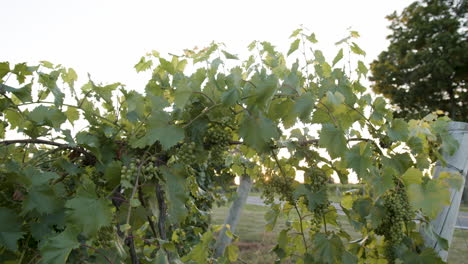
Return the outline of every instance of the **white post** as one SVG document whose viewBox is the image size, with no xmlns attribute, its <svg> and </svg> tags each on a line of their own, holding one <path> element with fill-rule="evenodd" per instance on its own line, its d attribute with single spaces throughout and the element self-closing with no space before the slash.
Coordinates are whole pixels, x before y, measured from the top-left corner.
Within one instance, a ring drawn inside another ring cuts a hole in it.
<svg viewBox="0 0 468 264">
<path fill-rule="evenodd" d="M 216 241 L 214 249 L 215 253 L 215 257 L 219 257 L 223 255 L 225 249 L 231 242 L 231 238 L 226 235 L 226 225 L 230 225 L 230 232 L 234 233 L 238 223 L 243 207 L 247 201 L 248 195 L 253 184 L 251 179 L 248 175 L 244 175 L 240 177 L 240 184 L 237 190 L 237 197 L 234 201 L 229 210 L 228 215 L 225 220 L 224 225 L 225 225 L 221 230 Z"/>
<path fill-rule="evenodd" d="M 451 156 L 444 154 L 447 166 L 442 168 L 440 162 L 436 167 L 434 173 L 435 178 L 439 177 L 441 172 L 459 172 L 465 180 L 468 170 L 468 123 L 458 122 L 450 122 L 449 127 L 449 133 L 459 144 L 459 149 Z M 451 196 L 450 205 L 445 207 L 439 214 L 435 220 L 431 222 L 436 233 L 447 240 L 450 245 L 458 215 L 462 195 L 465 185 L 464 183 L 461 189 L 451 189 Z M 441 258 L 446 261 L 448 256 L 448 252 L 442 249 L 442 248 L 435 239 L 425 236 L 425 242 L 428 247 L 434 248 Z"/>
</svg>

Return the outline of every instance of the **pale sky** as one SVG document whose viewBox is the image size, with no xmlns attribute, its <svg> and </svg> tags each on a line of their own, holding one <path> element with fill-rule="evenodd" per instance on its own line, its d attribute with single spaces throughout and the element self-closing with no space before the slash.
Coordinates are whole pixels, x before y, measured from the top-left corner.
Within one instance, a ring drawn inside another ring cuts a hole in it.
<svg viewBox="0 0 468 264">
<path fill-rule="evenodd" d="M 338 49 L 334 47 L 334 43 L 346 36 L 348 27 L 358 31 L 362 37 L 357 42 L 367 53 L 366 62 L 372 61 L 389 44 L 386 40 L 388 22 L 384 17 L 396 10 L 400 11 L 414 1 L 404 0 L 343 0 L 301 1 L 297 0 L 281 1 L 270 0 L 266 1 L 245 0 L 227 1 L 218 0 L 178 1 L 135 0 L 131 1 L 108 0 L 0 0 L 0 11 L 2 19 L 2 35 L 0 43 L 0 61 L 36 63 L 42 59 L 74 68 L 79 74 L 79 82 L 86 82 L 86 73 L 91 73 L 93 80 L 104 83 L 119 82 L 126 84 L 128 88 L 142 91 L 148 77 L 141 74 L 137 75 L 133 67 L 142 55 L 152 50 L 157 50 L 163 53 L 170 52 L 178 54 L 185 48 L 202 47 L 213 41 L 224 42 L 231 53 L 242 55 L 246 53 L 246 46 L 253 40 L 269 40 L 283 51 L 287 51 L 290 42 L 288 38 L 291 32 L 302 24 L 315 33 L 328 59 L 332 60 Z"/>
</svg>

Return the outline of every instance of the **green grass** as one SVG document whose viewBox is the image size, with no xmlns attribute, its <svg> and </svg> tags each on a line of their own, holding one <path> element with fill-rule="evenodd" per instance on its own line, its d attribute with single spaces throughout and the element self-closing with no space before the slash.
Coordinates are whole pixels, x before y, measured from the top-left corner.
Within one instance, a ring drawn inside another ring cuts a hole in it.
<svg viewBox="0 0 468 264">
<path fill-rule="evenodd" d="M 468 204 L 461 204 L 460 207 L 459 211 L 464 212 L 468 212 Z"/>
<path fill-rule="evenodd" d="M 279 220 L 277 225 L 272 232 L 265 232 L 264 227 L 265 223 L 264 216 L 269 207 L 253 205 L 246 205 L 242 213 L 239 223 L 235 232 L 239 237 L 237 244 L 240 249 L 240 257 L 245 263 L 260 264 L 272 264 L 276 258 L 274 253 L 270 252 L 276 243 L 276 237 L 278 233 L 284 226 L 284 221 Z M 463 263 L 467 263 L 468 257 L 468 230 L 464 230 L 456 229 L 454 235 L 451 247 L 449 253 L 448 263 L 454 264 Z M 229 208 L 226 206 L 213 209 L 212 216 L 213 224 L 222 224 L 227 214 Z M 355 239 L 359 236 L 348 223 L 344 218 L 344 216 L 340 216 L 339 221 L 340 219 L 344 229 Z"/>
</svg>

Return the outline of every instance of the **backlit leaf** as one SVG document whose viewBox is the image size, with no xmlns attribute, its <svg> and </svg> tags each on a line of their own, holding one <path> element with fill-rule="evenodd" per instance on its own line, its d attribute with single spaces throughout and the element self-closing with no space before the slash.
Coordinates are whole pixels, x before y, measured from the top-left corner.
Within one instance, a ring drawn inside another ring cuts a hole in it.
<svg viewBox="0 0 468 264">
<path fill-rule="evenodd" d="M 300 39 L 297 39 L 291 43 L 289 50 L 287 54 L 288 56 L 298 49 L 300 43 Z"/>
<path fill-rule="evenodd" d="M 331 158 L 336 158 L 343 155 L 347 149 L 347 141 L 344 136 L 344 132 L 340 129 L 331 124 L 323 124 L 320 134 L 319 145 L 327 150 Z"/>
<path fill-rule="evenodd" d="M 108 199 L 99 198 L 96 194 L 94 184 L 88 182 L 78 189 L 76 196 L 72 199 L 66 202 L 66 207 L 71 210 L 67 213 L 68 219 L 86 235 L 90 236 L 95 235 L 100 228 L 111 224 L 112 217 L 112 213 L 110 205 L 110 200 Z"/>
<path fill-rule="evenodd" d="M 278 128 L 275 125 L 271 120 L 260 115 L 257 116 L 245 115 L 243 121 L 240 126 L 239 131 L 240 136 L 244 139 L 245 144 L 251 147 L 260 152 L 264 152 L 268 149 L 269 143 L 271 139 L 277 139 L 279 136 Z"/>
</svg>

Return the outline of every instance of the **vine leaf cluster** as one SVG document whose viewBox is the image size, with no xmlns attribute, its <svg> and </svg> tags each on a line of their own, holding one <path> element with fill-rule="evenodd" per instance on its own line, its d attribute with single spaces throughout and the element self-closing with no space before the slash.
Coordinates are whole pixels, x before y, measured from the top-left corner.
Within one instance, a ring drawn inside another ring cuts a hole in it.
<svg viewBox="0 0 468 264">
<path fill-rule="evenodd" d="M 143 56 L 135 66 L 136 71 L 151 71 L 151 76 L 143 93 L 127 89 L 122 83 L 100 84 L 90 79 L 80 89 L 75 86 L 78 77 L 73 69 L 43 61 L 37 65 L 0 63 L 0 220 L 0 260 L 4 263 L 229 263 L 238 260 L 238 249 L 232 244 L 220 259 L 213 258 L 214 240 L 221 227 L 210 224 L 210 214 L 214 206 L 232 196 L 234 176 L 250 175 L 271 198 L 277 195 L 287 202 L 282 205 L 272 204 L 267 216 L 267 228 L 271 230 L 284 214 L 287 218 L 286 228 L 280 232 L 274 250 L 279 262 L 289 260 L 299 263 L 410 263 L 439 263 L 438 257 L 422 243 L 418 228 L 429 222 L 449 200 L 449 190 L 461 179 L 454 174 L 432 180 L 426 171 L 438 160 L 443 160 L 441 152 L 452 153 L 458 147 L 447 131 L 449 118 L 432 114 L 421 120 L 394 119 L 391 109 L 381 97 L 373 98 L 361 83 L 368 70 L 360 58 L 365 54 L 354 41 L 358 35 L 355 31 L 337 44 L 342 46 L 331 64 L 320 51 L 315 49 L 316 37 L 301 27 L 291 35 L 292 43 L 286 55 L 268 42 L 253 41 L 249 46 L 250 56 L 244 61 L 226 50 L 223 44 L 214 43 L 203 49 L 184 50 L 183 54 L 164 56 L 155 51 Z M 327 183 L 335 173 L 344 184 L 353 172 L 364 186 L 365 191 L 346 194 L 341 204 L 347 220 L 361 237 L 356 241 L 347 233 L 327 195 Z M 389 205 L 388 200 L 397 201 L 407 214 L 397 217 L 404 233 L 388 234 L 377 231 L 398 213 Z M 346 49 L 359 59 L 354 67 L 344 61 Z M 314 138 L 301 126 L 318 127 L 319 140 Z M 305 171 L 303 184 L 293 180 L 298 171 Z M 285 149 L 289 155 L 278 155 Z M 351 77 L 346 71 L 356 71 Z"/>
</svg>

